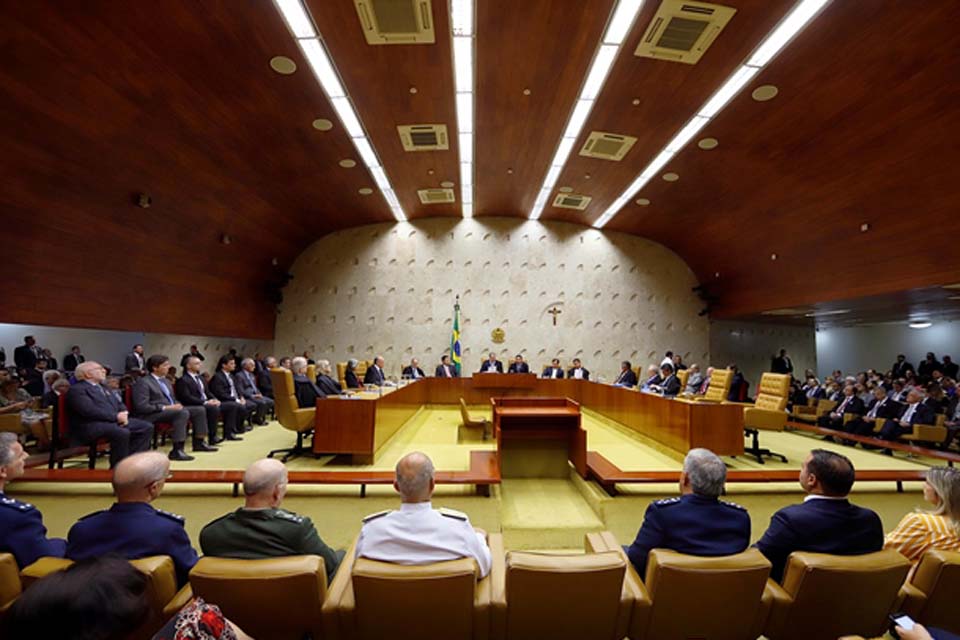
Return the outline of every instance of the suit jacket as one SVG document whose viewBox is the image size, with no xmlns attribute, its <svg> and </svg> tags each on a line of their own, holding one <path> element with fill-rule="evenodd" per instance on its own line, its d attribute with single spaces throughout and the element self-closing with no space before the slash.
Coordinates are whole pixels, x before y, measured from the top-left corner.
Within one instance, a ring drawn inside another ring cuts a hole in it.
<svg viewBox="0 0 960 640">
<path fill-rule="evenodd" d="M 412 366 L 406 366 L 402 371 L 402 376 L 410 378 L 414 377 L 413 369 Z M 416 372 L 417 370 L 417 378 L 421 378 L 426 377 L 422 369 L 417 366 Z"/>
<path fill-rule="evenodd" d="M 58 370 L 58 361 L 53 357 L 46 358 L 47 364 L 47 370 Z"/>
<path fill-rule="evenodd" d="M 522 362 L 518 363 L 513 361 L 508 368 L 508 373 L 529 373 L 529 367 L 526 362 Z"/>
<path fill-rule="evenodd" d="M 164 385 L 170 397 L 174 399 L 174 392 L 165 377 L 158 380 L 151 374 L 141 377 L 133 386 L 132 393 L 133 414 L 137 416 L 149 415 L 163 411 L 165 407 L 173 403 L 164 395 L 160 385 Z"/>
<path fill-rule="evenodd" d="M 141 371 L 144 367 L 145 359 L 141 355 L 139 362 L 135 352 L 130 352 L 125 358 L 124 371 Z"/>
<path fill-rule="evenodd" d="M 488 359 L 483 361 L 480 370 L 481 373 L 494 370 L 499 373 L 503 373 L 503 366 L 501 361 L 497 360 L 492 363 Z"/>
<path fill-rule="evenodd" d="M 14 349 L 14 362 L 17 369 L 33 369 L 38 358 L 33 346 L 29 347 L 26 345 L 22 345 Z"/>
<path fill-rule="evenodd" d="M 878 419 L 897 419 L 901 414 L 905 406 L 889 398 L 885 398 L 882 405 L 876 410 L 875 417 Z M 867 407 L 865 414 L 873 411 L 876 406 L 878 401 L 875 397 Z"/>
<path fill-rule="evenodd" d="M 341 393 L 342 389 L 341 385 L 329 376 L 323 374 L 319 374 L 316 380 L 316 384 L 320 391 L 326 395 L 337 395 Z"/>
<path fill-rule="evenodd" d="M 214 398 L 202 376 L 198 375 L 196 381 L 189 373 L 185 373 L 182 377 L 178 379 L 174 386 L 175 394 L 176 399 L 185 406 L 202 406 L 206 401 Z M 201 395 L 201 386 L 203 390 L 203 395 Z"/>
<path fill-rule="evenodd" d="M 949 363 L 942 363 L 942 368 L 941 370 L 944 375 L 953 379 L 956 380 L 958 373 L 960 373 L 960 365 L 954 361 Z"/>
<path fill-rule="evenodd" d="M 364 384 L 383 385 L 385 378 L 383 372 L 376 365 L 372 365 L 367 368 L 364 378 Z"/>
<path fill-rule="evenodd" d="M 222 370 L 215 373 L 215 374 L 210 380 L 209 385 L 209 389 L 213 397 L 221 401 L 237 401 L 241 397 L 238 389 L 235 394 L 231 392 L 230 384 L 228 374 Z M 235 383 L 234 388 L 236 389 Z"/>
<path fill-rule="evenodd" d="M 628 387 L 634 387 L 637 383 L 637 378 L 632 369 L 627 369 L 626 371 L 622 371 L 615 380 L 615 384 L 619 384 Z"/>
<path fill-rule="evenodd" d="M 908 423 L 912 426 L 918 424 L 933 425 L 936 419 L 936 414 L 930 407 L 923 402 L 919 402 Z M 909 405 L 904 405 L 904 408 L 900 415 L 900 420 L 909 410 Z"/>
<path fill-rule="evenodd" d="M 660 384 L 664 396 L 675 396 L 681 392 L 681 385 L 677 375 L 672 374 Z"/>
<path fill-rule="evenodd" d="M 850 397 L 850 399 L 843 408 L 843 415 L 849 414 L 862 415 L 865 413 L 865 407 L 863 401 L 857 396 L 855 395 Z M 845 399 L 839 401 L 837 406 L 831 412 L 837 412 L 842 404 L 844 403 Z"/>
<path fill-rule="evenodd" d="M 274 398 L 274 392 L 269 369 L 264 366 L 257 371 L 257 385 L 264 396 Z"/>
<path fill-rule="evenodd" d="M 560 367 L 546 367 L 543 371 L 541 377 L 544 378 L 556 378 L 560 379 L 564 378 L 564 370 Z"/>
<path fill-rule="evenodd" d="M 782 374 L 791 373 L 793 369 L 792 361 L 787 357 L 781 357 L 777 356 L 772 359 L 771 366 L 771 371 L 774 373 L 778 373 Z"/>
<path fill-rule="evenodd" d="M 69 423 L 71 431 L 82 433 L 88 425 L 105 423 L 117 425 L 117 413 L 127 410 L 117 398 L 102 386 L 85 381 L 80 381 L 70 387 L 67 393 L 66 402 Z"/>
<path fill-rule="evenodd" d="M 234 382 L 238 393 L 243 397 L 249 400 L 253 400 L 255 395 L 260 394 L 259 388 L 256 386 L 255 373 L 249 373 L 245 371 L 237 371 L 233 376 Z M 255 379 L 252 382 L 247 376 L 249 375 Z"/>
<path fill-rule="evenodd" d="M 449 371 L 449 375 L 446 374 L 444 370 L 444 365 L 441 364 L 437 366 L 435 373 L 435 377 L 452 377 L 450 378 L 460 377 L 454 365 L 447 365 Z"/>
<path fill-rule="evenodd" d="M 704 375 L 698 372 L 699 373 L 692 374 L 688 377 L 686 389 L 685 390 L 687 393 L 694 394 L 698 393 L 700 387 L 704 381 Z"/>
<path fill-rule="evenodd" d="M 299 408 L 312 408 L 316 407 L 316 399 L 325 397 L 318 387 L 304 374 L 295 374 L 293 377 L 295 389 L 295 395 Z"/>
<path fill-rule="evenodd" d="M 883 548 L 884 538 L 882 524 L 877 514 L 871 510 L 852 505 L 847 499 L 828 499 L 812 498 L 800 504 L 788 506 L 776 512 L 771 519 L 769 527 L 755 546 L 772 562 L 771 578 L 779 582 L 782 578 L 788 556 L 795 551 L 806 551 L 839 555 L 858 555 L 878 551 Z"/>
<path fill-rule="evenodd" d="M 582 379 L 589 380 L 589 371 L 581 366 L 581 371 Z M 574 371 L 575 373 L 575 368 L 570 368 L 567 372 L 567 378 L 571 379 L 575 378 Z"/>
<path fill-rule="evenodd" d="M 891 368 L 893 378 L 897 378 L 904 377 L 907 371 L 913 371 L 915 370 L 913 366 L 910 362 L 905 360 L 903 363 L 894 363 Z"/>
<path fill-rule="evenodd" d="M 43 394 L 41 402 L 41 408 L 57 407 L 59 403 L 59 396 L 52 390 L 51 390 Z M 55 420 L 53 424 L 56 424 Z"/>
<path fill-rule="evenodd" d="M 29 392 L 31 396 L 38 397 L 42 396 L 44 392 L 44 387 L 43 374 L 39 371 L 35 369 L 28 369 L 26 373 L 25 380 L 22 386 Z"/>
<path fill-rule="evenodd" d="M 347 388 L 360 388 L 361 384 L 354 371 L 347 369 L 345 372 L 345 381 Z"/>
<path fill-rule="evenodd" d="M 65 371 L 74 371 L 79 364 L 85 362 L 85 358 L 82 354 L 76 355 L 69 353 L 64 358 L 63 366 Z"/>
</svg>

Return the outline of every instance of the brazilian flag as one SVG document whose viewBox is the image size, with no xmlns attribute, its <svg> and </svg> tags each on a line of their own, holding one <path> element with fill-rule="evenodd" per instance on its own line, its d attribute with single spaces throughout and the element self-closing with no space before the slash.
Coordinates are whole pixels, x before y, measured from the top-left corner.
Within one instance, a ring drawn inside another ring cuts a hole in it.
<svg viewBox="0 0 960 640">
<path fill-rule="evenodd" d="M 459 296 L 457 296 L 454 308 L 453 324 L 450 349 L 451 355 L 451 359 L 458 375 L 461 373 L 461 354 L 460 331 L 460 313 Z"/>
</svg>

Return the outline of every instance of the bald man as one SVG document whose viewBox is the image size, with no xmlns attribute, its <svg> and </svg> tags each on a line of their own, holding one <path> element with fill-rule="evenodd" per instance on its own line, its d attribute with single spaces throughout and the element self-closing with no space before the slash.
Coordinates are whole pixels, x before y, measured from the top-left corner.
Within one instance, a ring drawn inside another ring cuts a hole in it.
<svg viewBox="0 0 960 640">
<path fill-rule="evenodd" d="M 189 572 L 198 559 L 185 530 L 183 517 L 153 508 L 150 504 L 159 496 L 169 475 L 170 463 L 166 455 L 156 451 L 132 454 L 120 462 L 114 470 L 112 483 L 116 501 L 110 509 L 89 514 L 78 521 L 68 532 L 66 557 L 76 561 L 96 557 L 113 552 L 130 559 L 167 554 L 173 559 L 179 586 L 186 584 Z"/>
<path fill-rule="evenodd" d="M 335 551 L 322 541 L 309 517 L 302 516 L 279 508 L 287 490 L 287 469 L 281 461 L 267 458 L 256 461 L 246 469 L 243 479 L 245 502 L 244 506 L 213 521 L 203 528 L 200 535 L 200 544 L 204 555 L 246 559 L 253 559 L 299 555 L 320 555 L 324 560 L 328 582 L 332 579 L 345 554 L 343 549 Z"/>
<path fill-rule="evenodd" d="M 447 509 L 433 510 L 430 500 L 435 489 L 434 468 L 429 457 L 418 451 L 405 456 L 397 463 L 394 487 L 401 495 L 400 511 L 385 511 L 365 517 L 357 545 L 357 556 L 383 561 L 409 565 L 425 564 L 467 557 L 473 557 L 479 566 L 481 577 L 486 576 L 491 568 L 491 555 L 484 532 L 472 528 L 467 514 Z"/>
</svg>

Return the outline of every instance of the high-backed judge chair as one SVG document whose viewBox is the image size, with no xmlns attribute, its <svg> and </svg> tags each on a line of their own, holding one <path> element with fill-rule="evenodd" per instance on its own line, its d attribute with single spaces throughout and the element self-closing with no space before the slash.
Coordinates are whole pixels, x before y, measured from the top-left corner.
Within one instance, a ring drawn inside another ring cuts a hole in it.
<svg viewBox="0 0 960 640">
<path fill-rule="evenodd" d="M 859 635 L 869 638 L 883 635 L 890 625 L 888 616 L 899 608 L 904 598 L 901 587 L 912 564 L 895 550 L 885 550 L 857 556 L 838 556 L 805 552 L 793 552 L 788 559 L 781 586 L 768 580 L 768 588 L 772 596 L 772 608 L 763 634 L 771 640 L 832 639 L 847 635 Z"/>
<path fill-rule="evenodd" d="M 960 552 L 933 549 L 926 552 L 921 559 L 909 583 L 903 586 L 906 597 L 901 609 L 912 618 L 925 626 L 946 629 L 955 632 L 960 631 L 960 608 L 956 599 L 960 591 Z"/>
<path fill-rule="evenodd" d="M 680 387 L 682 394 L 686 389 L 690 373 L 689 369 L 682 369 L 678 371 L 677 370 L 676 374 L 681 386 Z"/>
<path fill-rule="evenodd" d="M 329 588 L 323 609 L 327 638 L 374 640 L 396 636 L 398 629 L 414 630 L 418 637 L 451 640 L 488 638 L 490 629 L 490 606 L 493 582 L 502 579 L 504 560 L 502 534 L 489 534 L 489 544 L 494 566 L 488 576 L 478 580 L 478 570 L 475 560 L 468 558 L 415 566 L 380 562 L 364 558 L 355 558 L 355 542 L 348 551 Z"/>
<path fill-rule="evenodd" d="M 308 378 L 312 381 L 316 381 L 317 374 L 316 371 L 316 364 L 308 364 L 306 374 Z"/>
<path fill-rule="evenodd" d="M 706 393 L 701 396 L 692 396 L 693 400 L 718 403 L 725 401 L 729 394 L 733 375 L 731 370 L 715 368 L 711 375 L 709 384 Z"/>
<path fill-rule="evenodd" d="M 15 557 L 9 553 L 0 553 L 0 620 L 3 615 L 21 594 L 22 589 L 18 567 Z"/>
<path fill-rule="evenodd" d="M 783 431 L 786 425 L 788 415 L 786 407 L 789 396 L 790 382 L 790 374 L 777 374 L 767 372 L 762 375 L 754 405 L 744 406 L 744 416 L 745 434 L 752 437 L 752 445 L 744 448 L 744 453 L 755 456 L 759 463 L 764 463 L 764 456 L 781 458 L 783 462 L 787 462 L 787 458 L 783 455 L 761 447 L 759 443 L 759 430 L 778 431 Z"/>
<path fill-rule="evenodd" d="M 912 443 L 922 442 L 940 444 L 946 440 L 948 431 L 944 424 L 946 417 L 944 414 L 937 414 L 933 425 L 919 424 L 913 425 L 911 430 L 900 435 L 899 439 Z M 882 429 L 882 421 L 878 421 Z"/>
<path fill-rule="evenodd" d="M 296 399 L 292 371 L 281 368 L 270 369 L 270 376 L 274 391 L 275 408 L 277 419 L 281 426 L 297 433 L 297 438 L 295 446 L 290 448 L 272 450 L 267 455 L 271 458 L 278 454 L 284 454 L 281 459 L 284 463 L 291 458 L 310 452 L 304 445 L 305 437 L 312 433 L 314 427 L 316 407 L 300 408 Z"/>
<path fill-rule="evenodd" d="M 458 441 L 466 441 L 485 440 L 489 437 L 491 428 L 490 421 L 485 418 L 475 418 L 469 412 L 464 399 L 460 397 L 460 409 L 462 422 L 458 430 Z"/>
<path fill-rule="evenodd" d="M 228 619 L 236 624 L 252 637 L 276 640 L 300 640 L 307 637 L 318 639 L 326 637 L 323 630 L 322 607 L 327 591 L 326 571 L 323 559 L 315 554 L 250 560 L 203 556 L 190 572 L 190 584 L 193 594 L 217 605 Z"/>
</svg>

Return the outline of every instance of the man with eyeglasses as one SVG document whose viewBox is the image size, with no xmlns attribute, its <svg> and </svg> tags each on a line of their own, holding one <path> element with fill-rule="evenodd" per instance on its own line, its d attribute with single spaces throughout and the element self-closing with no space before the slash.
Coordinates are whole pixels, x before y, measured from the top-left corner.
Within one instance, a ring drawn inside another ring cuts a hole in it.
<svg viewBox="0 0 960 640">
<path fill-rule="evenodd" d="M 189 571 L 199 559 L 184 528 L 184 517 L 156 509 L 149 504 L 159 497 L 170 474 L 170 463 L 166 455 L 155 450 L 132 455 L 121 461 L 114 470 L 112 484 L 116 500 L 110 509 L 96 512 L 83 517 L 70 529 L 67 540 L 66 557 L 73 560 L 81 560 L 113 553 L 132 559 L 161 555 L 170 556 L 174 562 L 179 586 L 187 584 Z"/>
</svg>

